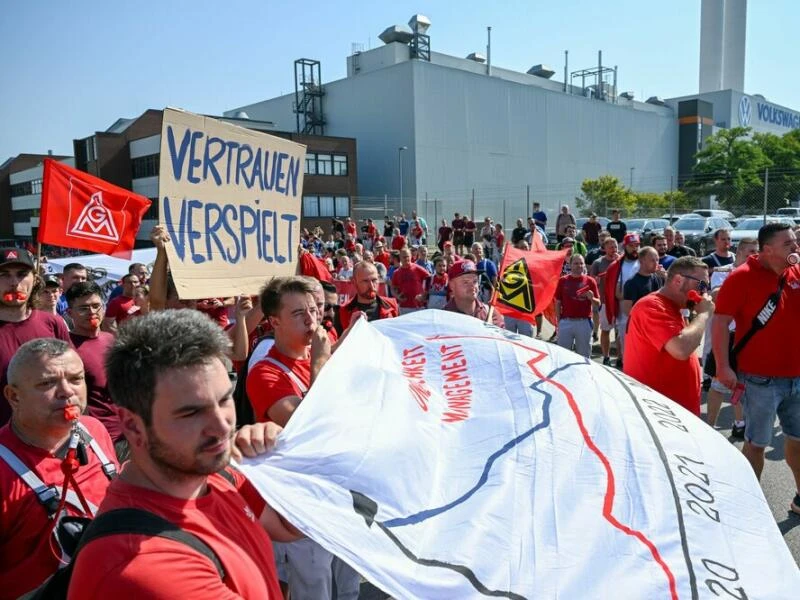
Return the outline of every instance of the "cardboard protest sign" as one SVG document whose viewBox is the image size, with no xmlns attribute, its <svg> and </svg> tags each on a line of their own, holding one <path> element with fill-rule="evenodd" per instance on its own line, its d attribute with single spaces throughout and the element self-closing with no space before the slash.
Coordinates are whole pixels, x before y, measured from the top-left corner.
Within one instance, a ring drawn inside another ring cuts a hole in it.
<svg viewBox="0 0 800 600">
<path fill-rule="evenodd" d="M 283 139 L 183 111 L 164 109 L 162 124 L 159 187 L 161 221 L 172 239 L 166 250 L 171 270 L 179 296 L 183 299 L 256 294 L 270 276 L 294 275 L 296 266 L 305 155 L 305 147 Z"/>
</svg>

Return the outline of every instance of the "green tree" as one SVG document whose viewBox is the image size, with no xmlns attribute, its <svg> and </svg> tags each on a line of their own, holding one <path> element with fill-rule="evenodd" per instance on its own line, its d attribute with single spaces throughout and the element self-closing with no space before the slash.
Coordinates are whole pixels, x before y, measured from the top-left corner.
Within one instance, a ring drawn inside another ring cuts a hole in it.
<svg viewBox="0 0 800 600">
<path fill-rule="evenodd" d="M 609 214 L 612 209 L 619 209 L 627 216 L 636 204 L 636 196 L 622 184 L 618 178 L 610 175 L 603 175 L 596 179 L 585 179 L 581 186 L 582 196 L 575 198 L 578 208 L 582 215 L 587 216 L 593 213 L 605 216 Z"/>
<path fill-rule="evenodd" d="M 800 130 L 794 130 L 782 136 L 769 133 L 757 133 L 753 135 L 753 141 L 770 161 L 768 185 L 768 211 L 772 212 L 785 205 L 787 199 L 794 200 L 800 192 Z"/>
<path fill-rule="evenodd" d="M 749 138 L 750 128 L 737 127 L 729 129 L 723 129 L 707 139 L 702 150 L 696 154 L 697 163 L 694 168 L 692 177 L 685 187 L 685 191 L 691 195 L 715 195 L 720 205 L 730 210 L 740 210 L 746 197 L 752 197 L 753 191 L 764 185 L 762 179 L 765 169 L 772 166 L 772 162 L 761 147 Z"/>
</svg>

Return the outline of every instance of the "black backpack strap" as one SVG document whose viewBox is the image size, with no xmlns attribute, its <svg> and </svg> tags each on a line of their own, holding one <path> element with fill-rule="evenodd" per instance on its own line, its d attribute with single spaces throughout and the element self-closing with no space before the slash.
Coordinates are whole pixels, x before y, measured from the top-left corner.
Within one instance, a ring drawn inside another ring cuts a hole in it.
<svg viewBox="0 0 800 600">
<path fill-rule="evenodd" d="M 225 571 L 216 553 L 204 542 L 196 536 L 182 529 L 173 523 L 148 511 L 134 508 L 126 508 L 113 510 L 102 513 L 95 518 L 86 529 L 81 537 L 76 554 L 88 543 L 92 540 L 108 536 L 123 534 L 140 534 L 148 536 L 155 536 L 173 540 L 184 544 L 210 560 L 214 565 L 221 579 L 225 578 Z"/>
<path fill-rule="evenodd" d="M 787 276 L 785 274 L 780 277 L 777 289 L 774 293 L 769 296 L 764 305 L 758 312 L 754 318 L 750 328 L 742 338 L 735 345 L 731 352 L 731 362 L 733 363 L 736 357 L 755 334 L 766 326 L 779 307 L 780 300 Z"/>
</svg>

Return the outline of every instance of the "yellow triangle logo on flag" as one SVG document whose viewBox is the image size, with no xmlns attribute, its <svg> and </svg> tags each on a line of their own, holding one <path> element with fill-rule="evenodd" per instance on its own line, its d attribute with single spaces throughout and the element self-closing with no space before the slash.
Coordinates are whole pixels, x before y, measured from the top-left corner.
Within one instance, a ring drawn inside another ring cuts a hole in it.
<svg viewBox="0 0 800 600">
<path fill-rule="evenodd" d="M 498 279 L 497 300 L 502 303 L 521 312 L 532 313 L 535 307 L 533 289 L 533 285 L 527 263 L 522 257 L 505 268 Z"/>
</svg>

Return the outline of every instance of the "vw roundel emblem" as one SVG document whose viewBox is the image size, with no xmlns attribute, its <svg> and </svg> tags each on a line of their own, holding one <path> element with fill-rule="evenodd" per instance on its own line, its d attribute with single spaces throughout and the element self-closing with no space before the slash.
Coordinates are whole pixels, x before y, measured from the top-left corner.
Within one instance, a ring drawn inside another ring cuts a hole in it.
<svg viewBox="0 0 800 600">
<path fill-rule="evenodd" d="M 742 96 L 740 100 L 739 107 L 739 122 L 742 127 L 748 127 L 750 123 L 751 118 L 751 114 L 752 108 L 750 98 L 747 96 Z"/>
</svg>

